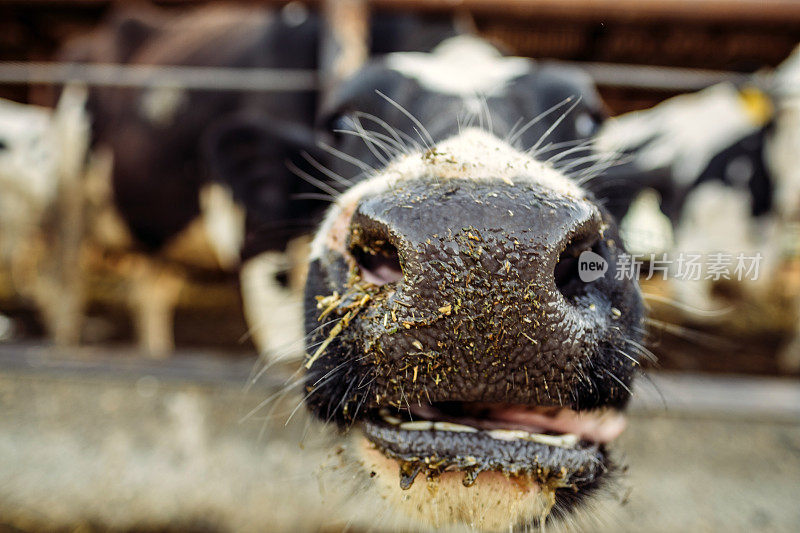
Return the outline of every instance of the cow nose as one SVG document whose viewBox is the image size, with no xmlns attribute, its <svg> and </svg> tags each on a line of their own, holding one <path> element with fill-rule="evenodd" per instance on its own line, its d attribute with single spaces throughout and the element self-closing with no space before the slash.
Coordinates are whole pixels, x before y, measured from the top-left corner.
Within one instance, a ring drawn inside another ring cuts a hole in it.
<svg viewBox="0 0 800 533">
<path fill-rule="evenodd" d="M 419 297 L 433 297 L 432 292 L 470 280 L 483 285 L 504 284 L 509 291 L 502 296 L 507 301 L 525 297 L 525 284 L 546 304 L 575 302 L 587 289 L 588 281 L 583 280 L 579 269 L 583 252 L 593 251 L 594 264 L 605 262 L 600 246 L 602 221 L 598 209 L 585 200 L 563 196 L 534 185 L 512 186 L 464 182 L 445 184 L 427 183 L 362 199 L 351 220 L 349 231 L 349 250 L 364 281 L 378 285 L 395 284 L 409 294 Z M 602 269 L 602 265 L 592 264 L 593 269 Z M 516 280 L 513 288 L 509 284 L 510 280 Z"/>
<path fill-rule="evenodd" d="M 348 221 L 345 244 L 350 261 L 346 284 L 362 289 L 364 281 L 380 286 L 359 316 L 363 325 L 357 340 L 364 353 L 374 354 L 382 403 L 466 401 L 521 403 L 559 402 L 574 392 L 590 405 L 600 388 L 615 385 L 583 381 L 587 358 L 604 351 L 628 315 L 626 310 L 637 309 L 637 293 L 630 282 L 614 276 L 619 250 L 613 224 L 589 198 L 537 182 L 429 177 L 404 179 L 393 187 L 361 197 Z M 595 264 L 594 277 L 581 275 L 585 252 Z M 402 387 L 391 379 L 409 372 L 410 386 Z M 554 396 L 553 383 L 562 384 Z"/>
</svg>

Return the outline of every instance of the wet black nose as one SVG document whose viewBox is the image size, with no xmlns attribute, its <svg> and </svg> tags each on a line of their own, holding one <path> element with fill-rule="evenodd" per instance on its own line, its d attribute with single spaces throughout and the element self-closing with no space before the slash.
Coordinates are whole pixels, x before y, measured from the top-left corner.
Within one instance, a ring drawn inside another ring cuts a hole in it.
<svg viewBox="0 0 800 533">
<path fill-rule="evenodd" d="M 471 276 L 471 281 L 481 284 L 512 280 L 530 287 L 507 287 L 506 299 L 513 299 L 535 291 L 537 300 L 546 305 L 562 305 L 584 293 L 588 282 L 581 281 L 579 259 L 582 251 L 599 251 L 603 223 L 598 209 L 583 199 L 564 196 L 536 184 L 511 184 L 461 181 L 421 182 L 364 199 L 357 208 L 350 225 L 349 249 L 364 280 L 377 285 L 394 284 L 408 297 L 437 299 L 446 288 L 461 285 Z"/>
<path fill-rule="evenodd" d="M 637 319 L 621 310 L 636 309 L 637 292 L 631 281 L 615 280 L 616 242 L 613 225 L 593 202 L 535 183 L 508 183 L 490 181 L 418 179 L 362 199 L 351 220 L 348 247 L 363 280 L 380 286 L 381 297 L 360 315 L 365 326 L 359 340 L 363 351 L 374 355 L 377 388 L 382 391 L 380 402 L 400 402 L 413 397 L 421 401 L 486 401 L 560 404 L 568 399 L 586 406 L 588 398 L 609 398 L 609 393 L 598 394 L 598 379 L 586 380 L 586 366 L 617 343 L 623 321 Z M 591 251 L 594 262 L 607 263 L 604 275 L 589 279 L 580 275 L 581 253 Z"/>
</svg>

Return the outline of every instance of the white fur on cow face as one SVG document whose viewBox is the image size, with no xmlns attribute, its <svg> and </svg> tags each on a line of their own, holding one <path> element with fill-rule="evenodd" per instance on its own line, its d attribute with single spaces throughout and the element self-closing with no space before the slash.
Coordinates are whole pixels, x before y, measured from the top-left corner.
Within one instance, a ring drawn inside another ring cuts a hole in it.
<svg viewBox="0 0 800 533">
<path fill-rule="evenodd" d="M 538 184 L 560 195 L 578 200 L 585 199 L 586 193 L 581 187 L 547 164 L 534 159 L 526 153 L 518 150 L 487 132 L 477 129 L 469 129 L 424 151 L 419 151 L 398 157 L 377 174 L 359 183 L 341 195 L 328 212 L 312 244 L 311 260 L 322 257 L 326 250 L 334 250 L 344 254 L 346 230 L 350 218 L 363 197 L 389 190 L 402 181 L 429 176 L 442 180 L 462 179 L 473 180 L 496 180 L 509 184 L 521 181 Z"/>
<path fill-rule="evenodd" d="M 675 178 L 680 185 L 688 185 L 694 182 L 716 154 L 762 126 L 764 117 L 755 117 L 738 90 L 732 84 L 720 84 L 696 93 L 674 97 L 647 111 L 633 112 L 608 121 L 604 126 L 597 139 L 598 149 L 605 152 L 623 152 L 634 149 L 636 161 L 642 169 L 672 168 Z"/>
<path fill-rule="evenodd" d="M 777 69 L 774 78 L 774 91 L 779 97 L 774 130 L 768 139 L 765 149 L 766 161 L 775 182 L 774 198 L 778 216 L 787 221 L 800 216 L 800 45 L 793 52 Z"/>
<path fill-rule="evenodd" d="M 437 480 L 434 491 L 424 480 L 424 473 L 418 474 L 419 480 L 405 491 L 397 491 L 397 462 L 386 457 L 365 439 L 356 438 L 353 447 L 361 463 L 368 471 L 376 473 L 374 477 L 374 485 L 381 498 L 416 521 L 417 528 L 421 524 L 435 528 L 443 528 L 457 524 L 466 524 L 473 530 L 487 532 L 502 532 L 512 530 L 512 524 L 532 524 L 548 515 L 553 504 L 549 494 L 533 483 L 526 485 L 524 479 L 513 480 L 499 472 L 484 472 L 479 475 L 479 481 L 467 488 L 462 484 L 463 472 L 444 472 Z"/>
<path fill-rule="evenodd" d="M 503 57 L 499 51 L 484 41 L 471 36 L 458 36 L 444 41 L 430 53 L 394 53 L 387 56 L 386 63 L 388 67 L 399 72 L 407 77 L 415 79 L 426 89 L 435 93 L 468 97 L 478 94 L 490 96 L 501 90 L 510 81 L 529 72 L 532 66 L 532 61 L 518 57 Z"/>
<path fill-rule="evenodd" d="M 13 261 L 21 256 L 20 249 L 37 229 L 43 215 L 53 204 L 59 184 L 59 172 L 61 151 L 58 131 L 51 111 L 47 109 L 0 100 L 0 262 Z"/>
<path fill-rule="evenodd" d="M 800 214 L 800 95 L 786 100 L 775 122 L 775 129 L 768 139 L 765 149 L 765 160 L 770 171 L 770 175 L 774 180 L 774 193 L 773 198 L 776 205 L 776 213 L 786 221 Z"/>
<path fill-rule="evenodd" d="M 776 70 L 773 82 L 773 91 L 780 97 L 800 97 L 800 45 L 798 45 L 787 59 L 782 62 Z"/>
<path fill-rule="evenodd" d="M 6 185 L 6 192 L 15 191 L 22 195 L 21 199 L 37 205 L 46 205 L 51 201 L 55 194 L 57 184 L 56 180 L 59 161 L 57 136 L 52 125 L 52 112 L 47 109 L 0 100 L 0 142 L 3 146 L 0 150 L 0 182 Z"/>
</svg>

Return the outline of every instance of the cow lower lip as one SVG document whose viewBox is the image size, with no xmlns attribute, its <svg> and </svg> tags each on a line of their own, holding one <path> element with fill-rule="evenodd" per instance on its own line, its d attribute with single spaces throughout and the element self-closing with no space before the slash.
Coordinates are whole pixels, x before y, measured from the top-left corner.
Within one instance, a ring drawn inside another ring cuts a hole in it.
<svg viewBox="0 0 800 533">
<path fill-rule="evenodd" d="M 554 488 L 567 487 L 579 488 L 593 482 L 608 469 L 604 443 L 620 433 L 624 424 L 620 425 L 621 415 L 605 413 L 573 415 L 559 415 L 560 409 L 539 410 L 514 407 L 484 411 L 496 413 L 494 417 L 485 419 L 447 417 L 432 405 L 411 409 L 429 415 L 432 419 L 410 419 L 384 409 L 367 417 L 362 425 L 365 436 L 383 455 L 398 462 L 400 467 L 400 485 L 402 489 L 409 489 L 420 472 L 432 479 L 445 471 L 464 471 L 463 485 L 470 486 L 481 472 L 492 471 L 515 477 L 526 477 L 540 484 Z M 572 424 L 573 428 L 587 427 L 593 434 L 603 437 L 602 442 L 588 440 L 573 433 L 548 433 L 547 423 L 544 418 L 552 419 L 551 426 L 570 426 L 570 418 L 582 420 L 581 424 Z M 540 422 L 541 426 L 535 427 L 525 423 L 527 413 L 529 419 Z M 592 430 L 590 421 L 603 420 L 595 424 L 601 431 Z M 502 419 L 506 414 L 511 421 L 497 420 L 498 413 Z"/>
</svg>

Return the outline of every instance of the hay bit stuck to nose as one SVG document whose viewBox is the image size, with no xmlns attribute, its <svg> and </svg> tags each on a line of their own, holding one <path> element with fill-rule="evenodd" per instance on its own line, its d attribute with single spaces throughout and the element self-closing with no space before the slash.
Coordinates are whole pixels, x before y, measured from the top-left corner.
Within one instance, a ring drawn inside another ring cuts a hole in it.
<svg viewBox="0 0 800 533">
<path fill-rule="evenodd" d="M 317 309 L 322 310 L 317 321 L 321 321 L 335 311 L 344 314 L 337 324 L 333 327 L 326 338 L 304 365 L 306 369 L 310 369 L 318 358 L 322 355 L 333 340 L 348 327 L 352 320 L 372 299 L 375 288 L 356 283 L 342 296 L 337 291 L 327 296 L 317 296 Z"/>
</svg>

